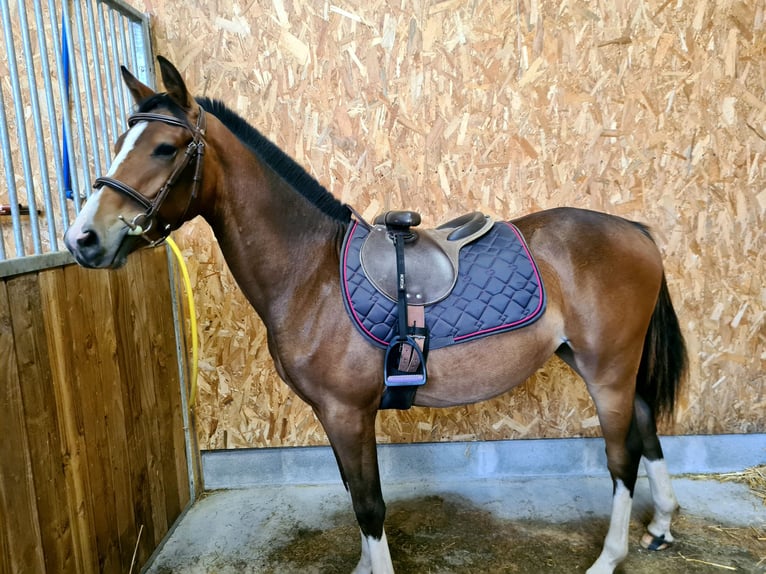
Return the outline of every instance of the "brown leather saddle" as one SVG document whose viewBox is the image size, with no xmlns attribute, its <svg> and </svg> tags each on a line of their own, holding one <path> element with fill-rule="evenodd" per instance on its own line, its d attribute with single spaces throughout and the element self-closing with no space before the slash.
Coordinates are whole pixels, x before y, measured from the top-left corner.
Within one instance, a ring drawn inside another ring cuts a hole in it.
<svg viewBox="0 0 766 574">
<path fill-rule="evenodd" d="M 398 323 L 396 339 L 388 345 L 384 360 L 384 380 L 386 386 L 380 408 L 408 408 L 412 405 L 417 388 L 425 384 L 427 379 L 426 362 L 429 334 L 425 321 L 424 307 L 444 300 L 452 291 L 458 278 L 458 260 L 461 247 L 487 233 L 494 226 L 492 219 L 478 212 L 469 213 L 445 223 L 434 229 L 412 230 L 421 223 L 420 214 L 412 211 L 390 211 L 376 218 L 360 251 L 360 260 L 364 273 L 371 284 L 386 297 L 397 303 Z"/>
<path fill-rule="evenodd" d="M 479 238 L 492 228 L 494 221 L 489 217 L 479 212 L 468 213 L 432 229 L 413 230 L 421 221 L 420 215 L 412 211 L 390 211 L 377 217 L 362 248 L 360 256 L 364 271 L 371 283 L 390 300 L 396 302 L 398 295 L 398 276 L 392 228 L 401 230 L 404 235 L 404 253 L 406 273 L 406 300 L 408 305 L 430 305 L 446 298 L 454 288 L 458 273 L 458 261 L 460 249 L 465 245 Z"/>
</svg>

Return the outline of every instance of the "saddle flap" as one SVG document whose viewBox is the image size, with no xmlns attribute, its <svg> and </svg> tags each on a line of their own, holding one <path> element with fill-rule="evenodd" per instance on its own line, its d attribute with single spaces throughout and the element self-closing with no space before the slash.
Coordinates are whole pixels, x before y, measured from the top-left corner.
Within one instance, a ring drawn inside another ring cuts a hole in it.
<svg viewBox="0 0 766 574">
<path fill-rule="evenodd" d="M 481 214 L 476 213 L 463 216 L 434 229 L 412 231 L 413 239 L 405 243 L 405 265 L 408 303 L 416 305 L 429 305 L 445 299 L 452 290 L 457 280 L 459 252 L 462 246 L 484 235 L 494 225 L 492 219 Z M 392 301 L 397 301 L 398 278 L 394 245 L 385 225 L 373 225 L 361 249 L 360 258 L 365 274 L 374 287 Z"/>
</svg>

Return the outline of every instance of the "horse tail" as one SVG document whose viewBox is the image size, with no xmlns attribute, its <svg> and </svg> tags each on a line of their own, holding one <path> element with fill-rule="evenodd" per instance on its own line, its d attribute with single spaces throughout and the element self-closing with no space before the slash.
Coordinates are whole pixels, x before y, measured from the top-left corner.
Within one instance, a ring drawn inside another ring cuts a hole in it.
<svg viewBox="0 0 766 574">
<path fill-rule="evenodd" d="M 645 338 L 637 379 L 636 393 L 644 399 L 653 411 L 655 418 L 668 418 L 672 415 L 676 400 L 676 395 L 688 364 L 687 350 L 676 313 L 673 307 L 664 272 L 663 274 L 660 290 Z"/>
</svg>

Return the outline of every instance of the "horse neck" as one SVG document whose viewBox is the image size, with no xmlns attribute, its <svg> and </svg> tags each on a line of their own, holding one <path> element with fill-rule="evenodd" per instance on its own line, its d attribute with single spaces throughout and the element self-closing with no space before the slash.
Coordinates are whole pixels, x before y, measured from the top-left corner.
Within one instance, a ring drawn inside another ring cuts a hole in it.
<svg viewBox="0 0 766 574">
<path fill-rule="evenodd" d="M 225 260 L 243 292 L 265 322 L 281 321 L 289 302 L 295 301 L 300 290 L 320 282 L 337 282 L 339 249 L 347 225 L 327 215 L 305 198 L 251 152 L 236 142 L 242 149 L 237 153 L 232 153 L 234 142 L 228 142 L 217 171 L 214 207 L 209 213 L 203 213 L 217 238 Z"/>
</svg>

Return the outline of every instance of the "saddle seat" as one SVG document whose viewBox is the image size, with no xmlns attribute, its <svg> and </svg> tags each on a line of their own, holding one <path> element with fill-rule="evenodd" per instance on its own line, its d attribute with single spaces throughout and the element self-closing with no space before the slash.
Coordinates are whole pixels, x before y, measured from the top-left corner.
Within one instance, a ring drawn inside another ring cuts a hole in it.
<svg viewBox="0 0 766 574">
<path fill-rule="evenodd" d="M 479 212 L 467 213 L 433 229 L 414 230 L 421 222 L 421 216 L 415 211 L 389 211 L 377 217 L 361 249 L 360 256 L 361 264 L 366 275 L 375 288 L 392 301 L 397 302 L 398 280 L 395 249 L 391 231 L 405 232 L 404 252 L 406 272 L 407 304 L 418 306 L 432 305 L 446 298 L 454 288 L 458 275 L 458 260 L 461 247 L 477 239 L 489 231 L 494 223 L 491 218 Z"/>
</svg>

